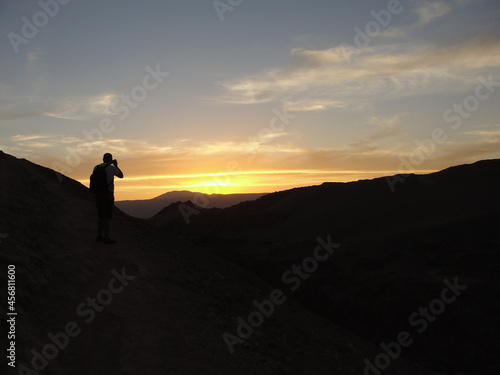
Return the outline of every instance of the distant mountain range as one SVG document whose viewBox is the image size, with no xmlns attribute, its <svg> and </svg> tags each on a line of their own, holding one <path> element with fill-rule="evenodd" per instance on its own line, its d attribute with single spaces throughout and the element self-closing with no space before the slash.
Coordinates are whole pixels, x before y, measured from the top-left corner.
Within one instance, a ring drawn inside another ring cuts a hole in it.
<svg viewBox="0 0 500 375">
<path fill-rule="evenodd" d="M 333 183 L 327 182 L 317 186 L 298 188 L 267 194 L 253 201 L 243 202 L 225 209 L 212 208 L 200 210 L 200 214 L 190 216 L 194 227 L 199 227 L 201 231 L 205 230 L 218 233 L 226 237 L 237 236 L 252 230 L 255 240 L 265 238 L 278 241 L 285 237 L 290 241 L 308 240 L 322 233 L 329 233 L 342 240 L 365 238 L 391 238 L 402 235 L 431 229 L 443 224 L 468 219 L 495 212 L 499 207 L 500 160 L 487 160 L 471 164 L 452 167 L 442 171 L 425 175 L 406 175 L 393 193 L 386 178 L 344 183 Z M 186 228 L 184 219 L 180 211 L 174 216 L 171 208 L 167 207 L 163 210 L 172 218 L 161 222 L 174 226 L 178 225 L 181 231 Z M 159 220 L 162 215 L 161 211 L 150 220 Z"/>
<path fill-rule="evenodd" d="M 221 194 L 208 194 L 186 191 L 171 191 L 151 199 L 143 200 L 133 200 L 115 201 L 116 206 L 126 213 L 134 217 L 146 219 L 152 217 L 165 207 L 175 202 L 192 200 L 197 201 L 205 208 L 226 208 L 244 201 L 249 201 L 254 200 L 266 194 L 265 193 L 255 194 L 229 194 L 225 195 Z"/>
</svg>

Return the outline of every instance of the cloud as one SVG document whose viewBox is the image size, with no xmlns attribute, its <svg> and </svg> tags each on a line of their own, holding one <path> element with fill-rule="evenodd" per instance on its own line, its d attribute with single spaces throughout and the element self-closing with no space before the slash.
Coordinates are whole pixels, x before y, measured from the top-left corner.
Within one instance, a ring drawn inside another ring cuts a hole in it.
<svg viewBox="0 0 500 375">
<path fill-rule="evenodd" d="M 350 51 L 342 47 L 319 50 L 294 49 L 291 53 L 291 63 L 287 66 L 260 74 L 222 83 L 224 94 L 219 100 L 226 102 L 251 104 L 285 99 L 295 111 L 308 111 L 332 108 L 348 108 L 352 105 L 358 106 L 361 101 L 387 99 L 403 96 L 464 91 L 470 89 L 480 69 L 491 69 L 500 66 L 500 48 L 499 37 L 491 37 L 471 40 L 445 48 L 438 48 L 431 45 L 403 46 L 388 45 L 375 47 L 366 47 L 353 54 L 349 63 L 341 60 L 342 56 L 347 57 Z"/>
<path fill-rule="evenodd" d="M 26 118 L 35 117 L 39 116 L 44 115 L 44 111 L 40 111 L 36 112 L 37 111 L 33 112 L 29 112 L 25 113 L 20 112 L 16 113 L 8 112 L 0 112 L 0 121 L 5 121 L 16 120 Z"/>
<path fill-rule="evenodd" d="M 500 134 L 497 132 L 491 132 L 488 134 L 484 133 L 482 137 L 472 138 L 467 138 L 461 141 L 445 143 L 445 144 L 438 146 L 441 148 L 428 160 L 426 160 L 426 165 L 437 169 L 441 169 L 453 165 L 475 162 L 475 161 L 493 158 L 500 158 Z"/>
<path fill-rule="evenodd" d="M 346 109 L 349 105 L 346 101 L 335 100 L 323 99 L 319 98 L 317 99 L 305 99 L 293 101 L 285 101 L 284 104 L 288 112 L 300 112 L 321 111 L 326 110 L 332 108 L 337 108 Z"/>
<path fill-rule="evenodd" d="M 442 1 L 435 1 L 431 2 L 429 1 L 420 3 L 414 10 L 417 15 L 418 15 L 419 19 L 415 26 L 419 27 L 424 26 L 441 17 L 451 12 L 452 8 L 450 4 Z"/>
<path fill-rule="evenodd" d="M 94 165 L 99 162 L 104 151 L 112 153 L 119 161 L 127 177 L 124 181 L 120 181 L 119 193 L 128 192 L 133 195 L 143 190 L 145 194 L 162 193 L 169 190 L 202 186 L 216 180 L 227 181 L 239 192 L 249 186 L 282 186 L 288 188 L 321 183 L 327 181 L 349 181 L 365 178 L 374 178 L 398 173 L 401 157 L 408 157 L 415 146 L 395 139 L 404 129 L 398 116 L 390 118 L 371 118 L 372 130 L 367 132 L 364 138 L 350 145 L 329 149 L 302 147 L 298 145 L 274 142 L 261 144 L 254 158 L 243 148 L 249 143 L 242 141 L 234 141 L 202 143 L 183 139 L 165 144 L 159 144 L 133 139 L 116 139 L 94 143 L 92 153 L 82 157 L 82 162 L 70 171 L 69 175 L 87 185 L 89 172 Z M 467 163 L 486 158 L 499 157 L 500 135 L 498 126 L 487 126 L 463 134 L 467 136 L 438 145 L 434 154 L 416 168 L 416 173 L 426 173 L 462 163 Z M 48 151 L 63 145 L 75 149 L 82 140 L 69 137 L 31 134 L 14 136 L 9 139 L 16 142 L 12 147 L 2 148 L 6 151 L 50 167 L 64 160 L 66 149 L 54 157 L 47 156 Z"/>
<path fill-rule="evenodd" d="M 91 96 L 73 97 L 69 96 L 63 97 L 43 97 L 35 95 L 31 95 L 23 96 L 14 94 L 12 88 L 4 86 L 0 92 L 0 98 L 2 101 L 2 108 L 0 108 L 0 121 L 15 120 L 25 118 L 41 116 L 46 116 L 60 119 L 81 120 L 98 117 L 112 116 L 117 115 L 110 111 L 110 106 L 119 97 L 115 94 L 107 93 Z"/>
<path fill-rule="evenodd" d="M 224 103 L 250 104 L 283 101 L 287 103 L 289 111 L 308 112 L 331 110 L 350 110 L 368 106 L 377 101 L 388 100 L 405 96 L 466 92 L 477 83 L 476 76 L 500 67 L 500 35 L 492 30 L 494 26 L 490 20 L 477 26 L 467 39 L 462 28 L 470 17 L 465 6 L 471 1 L 416 1 L 407 5 L 406 15 L 416 15 L 412 25 L 398 26 L 403 19 L 397 19 L 364 47 L 350 47 L 346 43 L 322 49 L 304 47 L 309 43 L 303 41 L 301 48 L 292 48 L 289 53 L 289 60 L 286 65 L 219 83 L 221 91 L 218 100 Z M 350 44 L 356 46 L 353 33 Z"/>
<path fill-rule="evenodd" d="M 374 117 L 370 118 L 368 122 L 371 123 L 374 128 L 371 132 L 367 133 L 363 138 L 351 144 L 352 148 L 356 149 L 356 153 L 360 150 L 376 150 L 380 148 L 379 141 L 387 139 L 391 139 L 405 131 L 405 127 L 400 122 L 400 116 L 396 115 L 390 118 L 382 118 Z"/>
<path fill-rule="evenodd" d="M 476 141 L 480 140 L 484 142 L 493 141 L 496 139 L 500 139 L 500 123 L 496 124 L 488 124 L 477 127 L 473 130 L 463 131 L 461 134 L 474 137 Z"/>
<path fill-rule="evenodd" d="M 11 136 L 10 139 L 15 142 L 21 142 L 37 140 L 46 139 L 53 139 L 56 137 L 52 135 L 45 135 L 33 134 L 31 135 L 19 135 Z"/>
<path fill-rule="evenodd" d="M 346 59 L 345 50 L 342 48 L 335 47 L 337 48 L 331 48 L 324 50 L 309 50 L 302 48 L 296 48 L 291 51 L 290 55 L 296 59 L 295 64 L 299 66 L 306 65 L 313 67 L 328 64 L 336 64 L 345 62 Z"/>
<path fill-rule="evenodd" d="M 50 154 L 59 149 L 63 145 L 76 145 L 77 138 L 73 137 L 66 137 L 57 135 L 45 134 L 25 134 L 23 135 L 15 135 L 4 139 L 4 149 L 23 156 L 37 154 L 37 155 L 46 154 Z"/>
<path fill-rule="evenodd" d="M 448 3 L 441 1 L 424 1 L 422 2 L 416 3 L 412 10 L 417 16 L 417 20 L 412 24 L 405 26 L 394 26 L 392 25 L 382 31 L 380 37 L 385 38 L 407 40 L 412 39 L 413 35 L 423 30 L 436 20 L 449 14 L 454 8 Z"/>
<path fill-rule="evenodd" d="M 44 54 L 42 50 L 39 48 L 37 48 L 27 53 L 26 54 L 26 59 L 28 63 L 29 64 L 33 64 L 41 59 Z"/>
<path fill-rule="evenodd" d="M 86 97 L 53 98 L 42 101 L 41 105 L 43 108 L 43 115 L 61 119 L 82 120 L 98 116 L 110 116 L 115 115 L 110 109 L 111 104 L 118 99 L 118 95 L 107 93 Z"/>
</svg>

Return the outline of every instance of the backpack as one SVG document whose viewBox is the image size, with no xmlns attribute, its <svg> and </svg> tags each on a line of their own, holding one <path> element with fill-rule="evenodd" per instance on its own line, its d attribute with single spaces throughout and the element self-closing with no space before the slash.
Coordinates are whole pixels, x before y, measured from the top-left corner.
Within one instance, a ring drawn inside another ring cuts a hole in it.
<svg viewBox="0 0 500 375">
<path fill-rule="evenodd" d="M 90 177 L 90 183 L 89 187 L 92 192 L 96 194 L 103 193 L 107 192 L 109 185 L 107 182 L 107 177 L 105 169 L 111 164 L 107 164 L 103 165 L 98 165 L 94 168 L 93 172 Z"/>
</svg>

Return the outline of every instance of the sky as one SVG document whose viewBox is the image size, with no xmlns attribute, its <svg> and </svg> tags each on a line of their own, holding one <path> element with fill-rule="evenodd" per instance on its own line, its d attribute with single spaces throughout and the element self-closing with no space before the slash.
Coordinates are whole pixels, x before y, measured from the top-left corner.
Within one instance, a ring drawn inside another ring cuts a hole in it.
<svg viewBox="0 0 500 375">
<path fill-rule="evenodd" d="M 87 185 L 93 167 L 101 162 L 104 152 L 112 152 L 126 178 L 115 182 L 115 199 L 148 199 L 176 189 L 220 194 L 276 191 L 336 181 L 342 182 L 405 173 L 427 173 L 455 165 L 500 157 L 500 3 L 496 0 L 382 0 L 364 1 L 308 0 L 215 0 L 110 0 L 98 2 L 70 0 L 1 0 L 0 5 L 0 150 L 50 168 Z"/>
</svg>

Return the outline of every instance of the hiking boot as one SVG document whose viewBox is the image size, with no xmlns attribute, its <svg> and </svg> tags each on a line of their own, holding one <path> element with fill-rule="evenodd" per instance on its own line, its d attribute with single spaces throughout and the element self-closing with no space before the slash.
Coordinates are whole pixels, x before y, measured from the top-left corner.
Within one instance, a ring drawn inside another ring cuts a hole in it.
<svg viewBox="0 0 500 375">
<path fill-rule="evenodd" d="M 104 240 L 103 238 L 103 242 L 105 245 L 116 244 L 117 244 L 117 241 L 113 240 L 109 238 L 105 238 Z"/>
<path fill-rule="evenodd" d="M 95 242 L 102 242 L 104 241 L 104 237 L 100 235 L 99 234 L 96 238 Z"/>
</svg>

